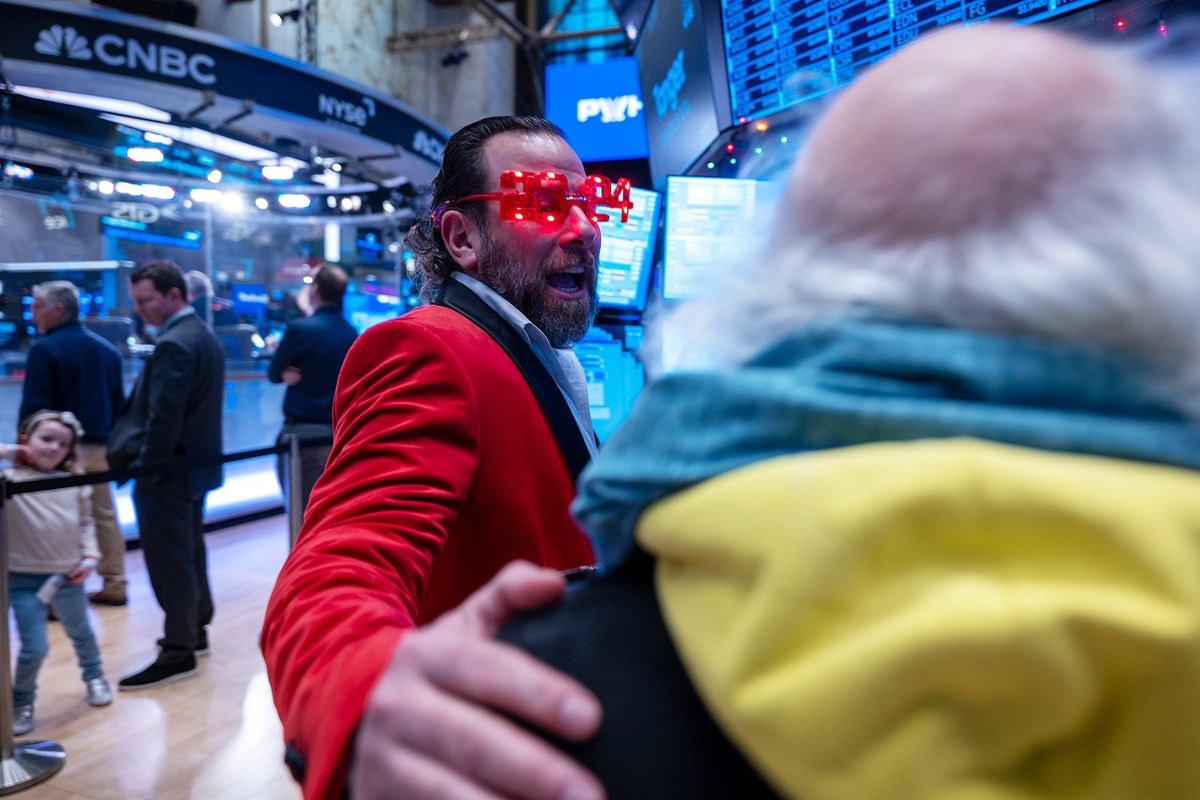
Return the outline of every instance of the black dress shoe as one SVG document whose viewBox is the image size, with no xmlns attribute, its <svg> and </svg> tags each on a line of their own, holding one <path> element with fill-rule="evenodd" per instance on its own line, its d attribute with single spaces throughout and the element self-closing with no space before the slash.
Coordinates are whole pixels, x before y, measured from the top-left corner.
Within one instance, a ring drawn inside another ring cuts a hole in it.
<svg viewBox="0 0 1200 800">
<path fill-rule="evenodd" d="M 139 672 L 121 679 L 118 684 L 119 691 L 130 691 L 151 688 L 187 678 L 197 673 L 195 655 L 190 652 L 170 651 L 162 650 L 156 660 L 146 668 Z"/>
</svg>

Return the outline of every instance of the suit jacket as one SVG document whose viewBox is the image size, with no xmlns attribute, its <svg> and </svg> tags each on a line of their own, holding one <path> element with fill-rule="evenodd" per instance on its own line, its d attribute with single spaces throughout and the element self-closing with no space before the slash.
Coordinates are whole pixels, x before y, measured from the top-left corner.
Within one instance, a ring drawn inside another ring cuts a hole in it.
<svg viewBox="0 0 1200 800">
<path fill-rule="evenodd" d="M 114 416 L 124 403 L 124 393 L 121 356 L 113 346 L 77 321 L 65 323 L 49 331 L 45 337 L 35 342 L 28 352 L 21 404 L 18 419 L 22 420 L 38 410 L 46 409 L 72 412 L 84 427 L 83 441 L 89 443 L 103 443 L 107 441 Z"/>
<path fill-rule="evenodd" d="M 371 328 L 355 342 L 343 367 L 334 404 L 334 445 L 327 468 L 314 489 L 297 544 L 284 565 L 268 606 L 261 643 L 289 747 L 308 763 L 303 783 L 306 797 L 338 798 L 346 779 L 352 737 L 369 693 L 404 632 L 457 605 L 507 563 L 518 558 L 561 569 L 592 563 L 591 547 L 567 513 L 575 490 L 549 425 L 521 373 L 496 342 L 467 318 L 448 308 L 431 305 Z"/>
<path fill-rule="evenodd" d="M 148 463 L 217 456 L 222 454 L 222 418 L 224 379 L 224 351 L 211 329 L 194 314 L 188 314 L 169 326 L 159 337 L 154 352 L 146 362 L 129 398 L 115 421 L 108 448 L 109 463 L 114 468 L 142 465 Z M 222 467 L 216 464 L 191 470 L 188 474 L 188 490 L 195 496 L 221 485 Z"/>
<path fill-rule="evenodd" d="M 283 405 L 286 422 L 331 425 L 332 407 L 339 372 L 348 351 L 358 334 L 355 328 L 343 318 L 340 307 L 322 306 L 309 317 L 290 322 L 269 367 L 268 376 L 272 383 L 282 382 L 284 369 L 294 366 L 300 369 L 302 378 L 299 383 L 287 388 Z"/>
</svg>

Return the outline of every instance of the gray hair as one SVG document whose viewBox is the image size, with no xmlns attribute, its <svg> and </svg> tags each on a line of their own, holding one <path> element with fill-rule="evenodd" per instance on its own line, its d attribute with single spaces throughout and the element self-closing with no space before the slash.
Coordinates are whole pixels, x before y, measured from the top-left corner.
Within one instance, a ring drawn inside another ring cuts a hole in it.
<svg viewBox="0 0 1200 800">
<path fill-rule="evenodd" d="M 193 297 L 211 297 L 214 292 L 212 283 L 209 277 L 204 273 L 197 270 L 187 271 L 184 276 L 188 294 Z"/>
<path fill-rule="evenodd" d="M 824 231 L 806 224 L 805 202 L 815 200 L 821 186 L 807 187 L 803 163 L 792 180 L 799 202 L 780 209 L 789 221 L 730 288 L 723 286 L 721 296 L 698 298 L 651 322 L 646 339 L 653 344 L 686 343 L 686 350 L 662 355 L 668 369 L 741 363 L 809 319 L 832 314 L 880 314 L 978 331 L 1021 336 L 1118 352 L 1159 374 L 1166 399 L 1189 415 L 1200 418 L 1200 156 L 1200 124 L 1195 109 L 1200 87 L 1200 64 L 1164 63 L 1154 69 L 1122 51 L 1100 54 L 1119 89 L 1113 102 L 1128 119 L 1133 135 L 1115 146 L 1096 146 L 1097 158 L 1072 170 L 1046 198 L 1030 198 L 1011 221 L 979 221 L 939 235 L 890 241 Z M 1079 131 L 1078 137 L 1109 136 L 1110 128 Z M 1029 148 L 1057 148 L 1055 141 L 1028 141 Z"/>
<path fill-rule="evenodd" d="M 43 282 L 33 287 L 33 295 L 49 305 L 60 305 L 65 309 L 67 322 L 78 320 L 80 307 L 78 289 L 73 283 L 63 280 Z"/>
</svg>

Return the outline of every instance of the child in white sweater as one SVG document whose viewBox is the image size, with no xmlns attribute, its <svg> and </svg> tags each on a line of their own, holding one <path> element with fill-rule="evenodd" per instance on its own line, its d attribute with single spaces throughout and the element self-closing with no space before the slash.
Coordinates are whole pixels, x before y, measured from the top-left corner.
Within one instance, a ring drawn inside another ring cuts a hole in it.
<svg viewBox="0 0 1200 800">
<path fill-rule="evenodd" d="M 9 540 L 9 600 L 17 625 L 21 645 L 13 680 L 13 733 L 19 735 L 32 731 L 37 674 L 48 651 L 46 632 L 47 611 L 38 591 L 46 586 L 49 601 L 73 643 L 86 687 L 88 704 L 99 706 L 112 703 L 112 693 L 103 673 L 98 645 L 88 620 L 83 583 L 99 561 L 99 555 L 91 509 L 91 487 L 81 486 L 17 495 L 4 504 L 6 529 Z M 70 412 L 37 411 L 21 422 L 19 445 L 0 445 L 0 458 L 11 458 L 15 466 L 4 473 L 11 482 L 70 475 L 83 427 Z"/>
</svg>

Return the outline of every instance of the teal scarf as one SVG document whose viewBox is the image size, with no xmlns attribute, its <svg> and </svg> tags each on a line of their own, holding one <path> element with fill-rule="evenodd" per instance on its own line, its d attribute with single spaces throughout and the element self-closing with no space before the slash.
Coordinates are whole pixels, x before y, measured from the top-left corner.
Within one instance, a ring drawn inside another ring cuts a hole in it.
<svg viewBox="0 0 1200 800">
<path fill-rule="evenodd" d="M 571 510 L 592 540 L 602 570 L 622 562 L 632 549 L 635 521 L 649 505 L 680 490 L 739 467 L 781 455 L 875 442 L 966 436 L 1054 451 L 1098 455 L 1200 469 L 1200 425 L 1156 397 L 1149 373 L 1128 361 L 1104 353 L 1021 339 L 906 323 L 837 319 L 810 324 L 791 333 L 744 365 L 719 372 L 684 372 L 668 375 L 647 388 L 627 419 L 580 478 L 579 495 Z"/>
</svg>

